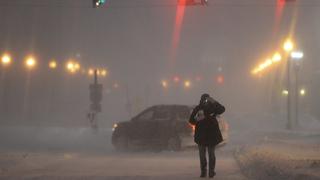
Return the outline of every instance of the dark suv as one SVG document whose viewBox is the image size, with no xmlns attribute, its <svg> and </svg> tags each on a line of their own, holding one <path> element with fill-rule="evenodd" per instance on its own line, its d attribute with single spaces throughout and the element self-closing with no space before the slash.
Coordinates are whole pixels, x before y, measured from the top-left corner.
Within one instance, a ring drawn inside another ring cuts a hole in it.
<svg viewBox="0 0 320 180">
<path fill-rule="evenodd" d="M 184 105 L 157 105 L 146 109 L 133 118 L 129 121 L 124 122 L 120 122 L 114 125 L 113 130 L 112 139 L 112 143 L 116 149 L 120 150 L 135 149 L 151 149 L 160 150 L 167 149 L 176 151 L 181 149 L 183 147 L 191 145 L 195 145 L 193 141 L 193 135 L 194 129 L 188 122 L 189 117 L 193 107 Z M 225 122 L 220 121 L 220 127 L 225 137 L 224 133 L 227 127 Z"/>
</svg>

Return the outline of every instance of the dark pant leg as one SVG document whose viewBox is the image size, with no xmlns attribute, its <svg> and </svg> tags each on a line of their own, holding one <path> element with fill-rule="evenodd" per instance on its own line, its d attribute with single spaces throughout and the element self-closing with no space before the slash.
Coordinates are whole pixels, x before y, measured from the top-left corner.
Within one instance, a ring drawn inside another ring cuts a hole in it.
<svg viewBox="0 0 320 180">
<path fill-rule="evenodd" d="M 209 175 L 214 175 L 215 173 L 216 158 L 215 155 L 215 146 L 210 146 L 208 147 L 209 161 Z"/>
<path fill-rule="evenodd" d="M 201 171 L 202 173 L 206 173 L 207 171 L 207 166 L 206 151 L 206 146 L 198 145 L 199 153 L 200 163 Z"/>
</svg>

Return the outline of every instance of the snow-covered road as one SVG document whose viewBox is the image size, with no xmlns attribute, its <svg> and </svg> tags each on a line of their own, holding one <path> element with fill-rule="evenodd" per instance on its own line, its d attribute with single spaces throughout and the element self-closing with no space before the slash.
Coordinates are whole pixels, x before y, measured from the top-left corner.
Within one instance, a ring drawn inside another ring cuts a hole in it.
<svg viewBox="0 0 320 180">
<path fill-rule="evenodd" d="M 84 153 L 22 153 L 4 153 L 0 155 L 1 168 L 0 179 L 110 179 L 125 180 L 142 179 L 155 180 L 161 179 L 165 180 L 188 179 L 198 179 L 199 171 L 199 164 L 196 150 L 191 149 L 181 152 L 166 152 L 156 153 L 150 152 L 120 153 L 92 154 Z M 242 175 L 233 157 L 231 152 L 225 152 L 221 149 L 217 151 L 218 162 L 217 163 L 217 175 L 215 179 L 232 180 L 241 180 L 245 179 Z"/>
</svg>

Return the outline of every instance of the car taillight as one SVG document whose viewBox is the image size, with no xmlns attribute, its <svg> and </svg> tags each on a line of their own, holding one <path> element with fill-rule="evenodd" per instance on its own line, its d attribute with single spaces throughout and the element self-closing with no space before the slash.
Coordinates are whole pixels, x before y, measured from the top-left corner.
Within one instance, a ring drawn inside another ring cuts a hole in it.
<svg viewBox="0 0 320 180">
<path fill-rule="evenodd" d="M 195 125 L 193 125 L 189 123 L 190 128 L 191 127 L 192 131 L 193 135 L 195 131 Z"/>
</svg>

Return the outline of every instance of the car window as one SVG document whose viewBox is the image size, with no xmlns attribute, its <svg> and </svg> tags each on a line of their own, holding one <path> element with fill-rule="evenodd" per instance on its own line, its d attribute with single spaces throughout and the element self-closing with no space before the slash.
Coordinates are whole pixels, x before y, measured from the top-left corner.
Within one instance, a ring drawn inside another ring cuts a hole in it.
<svg viewBox="0 0 320 180">
<path fill-rule="evenodd" d="M 169 109 L 161 108 L 162 109 L 157 109 L 155 113 L 154 118 L 157 120 L 169 120 L 170 118 L 170 113 Z"/>
<path fill-rule="evenodd" d="M 179 109 L 176 111 L 176 115 L 178 120 L 185 121 L 189 119 L 192 109 L 190 110 L 186 108 L 182 108 L 180 109 Z"/>
<path fill-rule="evenodd" d="M 137 121 L 148 121 L 152 119 L 154 114 L 154 111 L 152 110 L 148 110 L 150 111 L 147 111 L 137 117 Z"/>
</svg>

